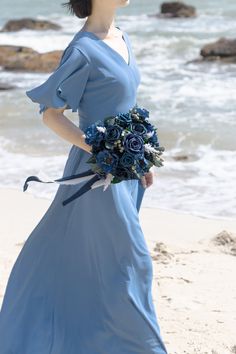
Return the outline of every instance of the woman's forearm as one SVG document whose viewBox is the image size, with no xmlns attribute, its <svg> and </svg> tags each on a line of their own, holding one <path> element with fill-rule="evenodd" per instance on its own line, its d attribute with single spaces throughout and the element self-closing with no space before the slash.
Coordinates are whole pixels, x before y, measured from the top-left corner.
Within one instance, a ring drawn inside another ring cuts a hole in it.
<svg viewBox="0 0 236 354">
<path fill-rule="evenodd" d="M 84 132 L 65 116 L 63 113 L 64 110 L 62 109 L 47 108 L 43 113 L 43 122 L 58 135 L 64 139 L 72 144 L 77 146 L 90 153 L 91 153 L 91 146 L 85 143 L 84 136 Z"/>
</svg>

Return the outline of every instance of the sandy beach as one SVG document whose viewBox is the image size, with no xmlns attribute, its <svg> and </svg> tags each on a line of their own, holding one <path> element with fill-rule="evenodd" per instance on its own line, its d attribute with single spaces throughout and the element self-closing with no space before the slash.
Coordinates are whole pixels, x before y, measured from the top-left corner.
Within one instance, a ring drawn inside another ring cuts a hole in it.
<svg viewBox="0 0 236 354">
<path fill-rule="evenodd" d="M 163 338 L 170 354 L 196 353 L 205 354 L 221 354 L 236 353 L 236 339 L 235 335 L 236 323 L 236 220 L 211 219 L 153 208 L 146 208 L 142 207 L 140 211 L 140 221 L 153 261 L 153 298 Z M 15 260 L 25 240 L 40 220 L 50 204 L 50 200 L 37 198 L 29 194 L 16 190 L 0 188 L 1 211 L 0 234 L 0 304 L 1 304 L 8 277 Z"/>
</svg>

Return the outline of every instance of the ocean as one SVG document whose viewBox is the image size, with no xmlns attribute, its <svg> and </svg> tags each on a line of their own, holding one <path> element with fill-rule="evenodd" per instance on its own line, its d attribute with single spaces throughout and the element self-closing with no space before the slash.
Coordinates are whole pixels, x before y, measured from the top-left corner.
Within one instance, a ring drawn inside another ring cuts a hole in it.
<svg viewBox="0 0 236 354">
<path fill-rule="evenodd" d="M 161 1 L 141 0 L 131 1 L 128 6 L 117 10 L 115 23 L 128 33 L 141 75 L 141 81 L 137 94 L 137 103 L 150 111 L 150 120 L 157 126 L 161 145 L 165 147 L 164 160 L 164 167 L 155 169 L 155 179 L 153 185 L 146 190 L 142 206 L 147 207 L 155 207 L 207 217 L 228 218 L 235 218 L 236 210 L 236 64 L 204 63 L 186 63 L 198 57 L 202 46 L 223 37 L 236 38 L 236 2 L 232 0 L 221 1 L 217 0 L 187 1 L 197 8 L 198 17 L 190 19 L 163 19 L 147 16 L 158 12 Z M 22 190 L 25 179 L 30 175 L 38 175 L 41 170 L 53 178 L 60 178 L 71 144 L 59 137 L 42 123 L 37 104 L 32 103 L 25 95 L 25 91 L 43 82 L 50 74 L 4 71 L 0 69 L 0 81 L 15 85 L 17 89 L 0 92 L 0 106 L 1 110 L 0 125 L 0 187 L 8 187 Z M 0 26 L 2 27 L 8 19 L 27 17 L 50 20 L 63 26 L 61 31 L 39 31 L 24 30 L 17 32 L 0 33 L 0 44 L 26 45 L 41 52 L 65 48 L 74 35 L 82 26 L 85 20 L 74 17 L 67 12 L 60 2 L 43 0 L 32 5 L 32 1 L 24 0 L 15 3 L 1 0 Z M 59 185 L 31 183 L 26 193 L 51 199 Z M 66 115 L 78 124 L 78 114 L 66 111 Z"/>
</svg>

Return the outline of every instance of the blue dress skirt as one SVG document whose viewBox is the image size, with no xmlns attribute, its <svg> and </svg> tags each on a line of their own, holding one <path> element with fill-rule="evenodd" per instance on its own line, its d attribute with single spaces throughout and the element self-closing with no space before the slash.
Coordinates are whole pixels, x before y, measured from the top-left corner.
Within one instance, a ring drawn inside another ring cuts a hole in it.
<svg viewBox="0 0 236 354">
<path fill-rule="evenodd" d="M 54 198 L 45 214 L 28 237 L 15 262 L 9 277 L 0 314 L 0 354 L 166 354 L 167 350 L 161 337 L 151 293 L 153 272 L 151 259 L 139 221 L 139 211 L 145 189 L 139 180 L 129 180 L 111 185 L 104 191 L 102 186 L 89 191 L 65 206 L 61 202 L 74 194 L 84 182 L 78 185 L 59 185 Z M 90 31 L 78 31 L 63 52 L 59 65 L 44 83 L 26 92 L 27 96 L 34 102 L 39 102 L 39 115 L 48 107 L 71 109 L 79 114 L 79 127 L 83 130 L 89 125 L 99 119 L 122 112 L 126 112 L 136 104 L 136 94 L 140 79 L 140 73 L 133 54 L 129 37 L 126 32 L 121 31 L 129 56 L 128 62 L 114 49 Z M 70 150 L 63 172 L 63 177 L 82 172 L 88 169 L 87 161 L 91 154 L 73 144 Z"/>
</svg>

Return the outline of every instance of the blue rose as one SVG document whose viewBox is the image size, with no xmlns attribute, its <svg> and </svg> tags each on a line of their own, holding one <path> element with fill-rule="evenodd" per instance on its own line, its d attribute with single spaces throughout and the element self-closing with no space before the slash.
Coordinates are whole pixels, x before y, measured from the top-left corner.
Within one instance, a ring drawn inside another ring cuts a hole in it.
<svg viewBox="0 0 236 354">
<path fill-rule="evenodd" d="M 109 126 L 106 128 L 105 137 L 106 141 L 110 142 L 114 142 L 114 141 L 118 140 L 121 135 L 123 129 L 117 125 L 112 125 L 114 126 Z"/>
<path fill-rule="evenodd" d="M 85 143 L 89 145 L 99 146 L 101 142 L 104 138 L 104 133 L 99 131 L 97 128 L 97 125 L 94 123 L 95 124 L 91 124 L 88 128 L 86 128 L 84 132 L 85 134 Z"/>
<path fill-rule="evenodd" d="M 156 133 L 156 132 L 149 138 L 148 142 L 152 145 L 158 147 L 159 147 L 159 143 L 157 134 Z"/>
<path fill-rule="evenodd" d="M 134 174 L 132 170 L 130 168 L 124 167 L 119 165 L 116 169 L 116 178 L 120 180 L 121 181 L 125 179 L 132 179 L 134 178 Z"/>
<path fill-rule="evenodd" d="M 109 116 L 105 118 L 104 119 L 104 126 L 106 127 L 110 125 L 114 125 L 115 121 L 115 116 Z"/>
<path fill-rule="evenodd" d="M 131 131 L 134 133 L 138 134 L 142 136 L 147 133 L 147 129 L 145 127 L 142 123 L 132 123 L 131 126 Z"/>
<path fill-rule="evenodd" d="M 122 167 L 130 167 L 134 165 L 135 165 L 135 158 L 133 154 L 126 152 L 125 151 L 120 159 L 120 162 L 119 162 Z"/>
<path fill-rule="evenodd" d="M 140 173 L 142 175 L 147 172 L 149 171 L 150 165 L 149 161 L 147 159 L 143 158 L 143 159 L 138 160 L 136 164 L 136 169 L 137 173 Z"/>
<path fill-rule="evenodd" d="M 144 108 L 138 107 L 139 108 L 135 108 L 135 110 L 140 116 L 145 117 L 143 118 L 149 117 L 149 111 Z"/>
<path fill-rule="evenodd" d="M 131 113 L 127 112 L 129 113 L 118 113 L 115 118 L 116 123 L 119 125 L 124 128 L 129 127 L 129 126 L 132 122 L 132 120 Z"/>
<path fill-rule="evenodd" d="M 124 144 L 125 150 L 131 153 L 138 154 L 142 153 L 144 150 L 144 142 L 141 136 L 131 133 L 127 135 L 126 135 L 124 140 Z"/>
<path fill-rule="evenodd" d="M 145 126 L 147 130 L 147 132 L 152 132 L 154 130 L 155 132 L 155 128 L 156 129 L 154 125 L 153 125 L 149 122 L 144 122 Z"/>
<path fill-rule="evenodd" d="M 98 165 L 104 172 L 109 173 L 113 171 L 116 167 L 118 163 L 118 157 L 117 155 L 106 150 L 103 150 L 99 152 L 98 153 L 96 156 L 96 161 Z"/>
</svg>

